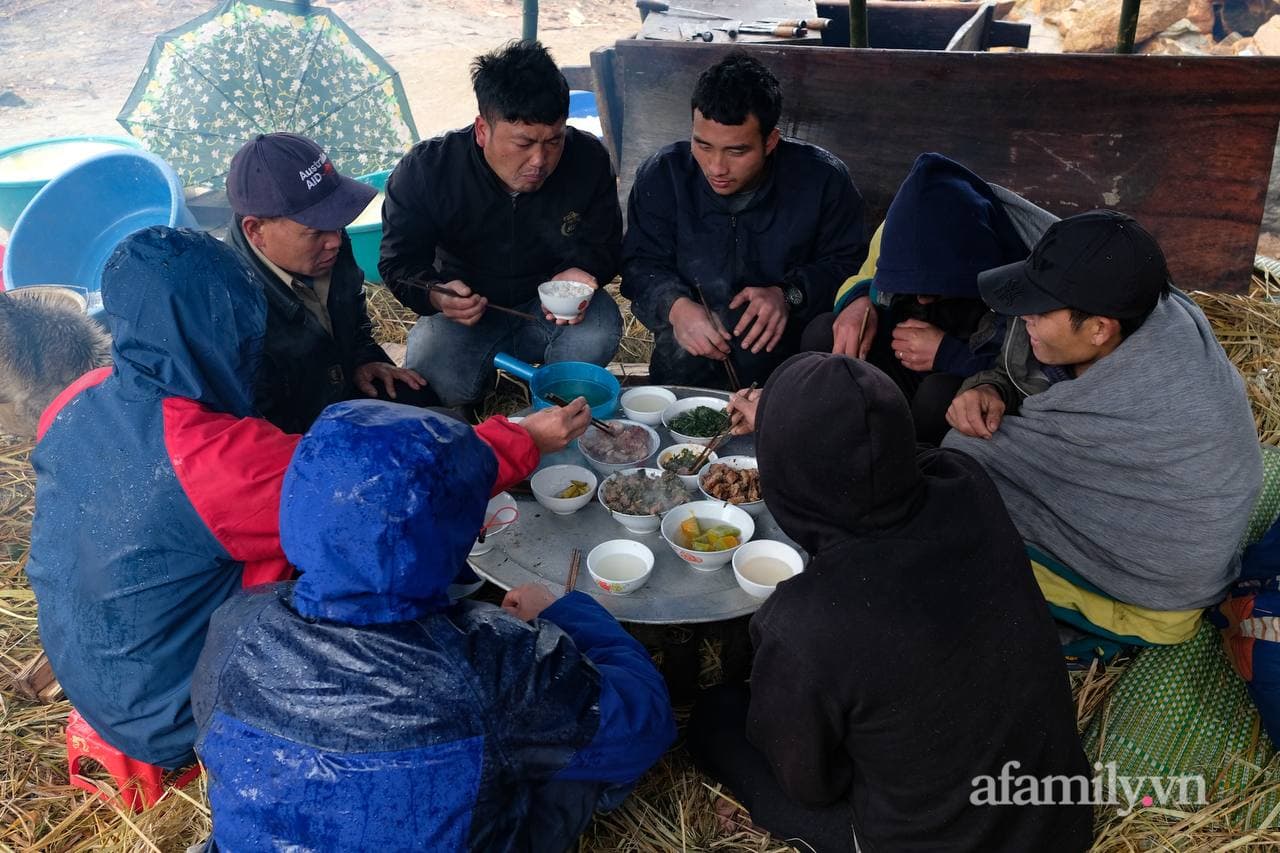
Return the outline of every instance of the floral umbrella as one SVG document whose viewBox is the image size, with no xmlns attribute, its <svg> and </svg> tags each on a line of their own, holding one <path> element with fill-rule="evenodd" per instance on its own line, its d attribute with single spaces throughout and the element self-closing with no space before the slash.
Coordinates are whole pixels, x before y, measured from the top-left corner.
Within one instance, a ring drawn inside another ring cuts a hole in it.
<svg viewBox="0 0 1280 853">
<path fill-rule="evenodd" d="M 310 4 L 267 0 L 227 0 L 215 9 L 157 38 L 147 64 L 117 120 L 151 151 L 169 162 L 187 185 L 220 185 L 238 148 L 258 133 L 286 131 L 308 136 L 325 149 L 339 171 L 358 176 L 392 167 L 419 137 L 397 72 L 328 9 L 310 9 Z"/>
</svg>

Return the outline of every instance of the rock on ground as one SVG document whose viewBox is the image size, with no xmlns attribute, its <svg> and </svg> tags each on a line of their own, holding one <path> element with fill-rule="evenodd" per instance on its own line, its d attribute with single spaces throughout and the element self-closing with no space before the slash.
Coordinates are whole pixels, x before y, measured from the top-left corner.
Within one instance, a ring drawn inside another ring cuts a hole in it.
<svg viewBox="0 0 1280 853">
<path fill-rule="evenodd" d="M 1081 2 L 1073 4 L 1075 11 L 1070 20 L 1064 43 L 1064 52 L 1102 52 L 1114 50 L 1117 43 L 1122 0 L 1089 0 Z M 1141 5 L 1135 42 L 1140 43 L 1167 29 L 1186 15 L 1190 0 L 1145 0 Z"/>
</svg>

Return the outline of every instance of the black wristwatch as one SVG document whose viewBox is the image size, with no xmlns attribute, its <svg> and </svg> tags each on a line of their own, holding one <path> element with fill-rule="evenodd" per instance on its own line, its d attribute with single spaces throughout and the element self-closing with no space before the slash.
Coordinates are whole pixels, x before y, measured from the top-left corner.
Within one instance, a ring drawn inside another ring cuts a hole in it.
<svg viewBox="0 0 1280 853">
<path fill-rule="evenodd" d="M 794 310 L 803 306 L 805 299 L 804 291 L 798 287 L 792 284 L 787 284 L 782 286 L 784 297 L 790 308 Z"/>
</svg>

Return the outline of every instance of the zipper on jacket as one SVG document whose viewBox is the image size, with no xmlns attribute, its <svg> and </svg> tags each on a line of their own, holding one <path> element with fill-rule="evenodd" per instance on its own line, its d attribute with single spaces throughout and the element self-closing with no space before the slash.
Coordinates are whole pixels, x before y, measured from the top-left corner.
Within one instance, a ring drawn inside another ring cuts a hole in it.
<svg viewBox="0 0 1280 853">
<path fill-rule="evenodd" d="M 516 252 L 516 214 L 518 193 L 511 194 L 511 211 L 509 235 L 509 241 L 510 251 L 507 253 L 508 257 L 508 276 L 514 275 L 513 265 Z"/>
</svg>

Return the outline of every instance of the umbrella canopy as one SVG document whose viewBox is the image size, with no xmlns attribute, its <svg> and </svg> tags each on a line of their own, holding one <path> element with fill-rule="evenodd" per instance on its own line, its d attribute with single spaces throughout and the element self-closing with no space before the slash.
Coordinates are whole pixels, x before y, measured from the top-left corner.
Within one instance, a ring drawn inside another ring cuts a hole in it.
<svg viewBox="0 0 1280 853">
<path fill-rule="evenodd" d="M 146 66 L 117 120 L 150 150 L 170 163 L 186 185 L 220 185 L 238 148 L 258 133 L 288 131 L 309 137 L 324 148 L 339 171 L 355 176 L 390 168 L 419 137 L 397 72 L 329 10 L 310 8 L 310 4 L 264 0 L 228 0 L 215 9 L 157 38 Z"/>
</svg>

